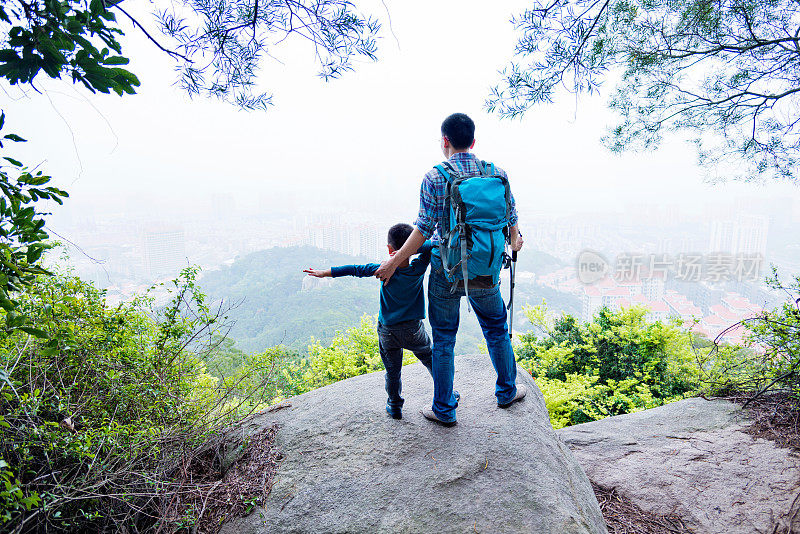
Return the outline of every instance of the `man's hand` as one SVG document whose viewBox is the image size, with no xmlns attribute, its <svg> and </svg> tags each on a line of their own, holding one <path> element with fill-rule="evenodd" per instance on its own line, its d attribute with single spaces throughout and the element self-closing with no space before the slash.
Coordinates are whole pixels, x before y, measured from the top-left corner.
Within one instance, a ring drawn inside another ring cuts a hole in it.
<svg viewBox="0 0 800 534">
<path fill-rule="evenodd" d="M 520 232 L 517 225 L 515 225 L 511 227 L 510 238 L 510 244 L 512 251 L 519 251 L 523 247 L 524 241 Z"/>
<path fill-rule="evenodd" d="M 516 238 L 512 243 L 511 245 L 512 251 L 519 251 L 523 247 L 524 241 L 521 235 L 517 234 Z"/>
<path fill-rule="evenodd" d="M 396 269 L 395 255 L 391 255 L 393 256 L 388 260 L 384 261 L 376 271 L 374 276 L 379 279 L 385 283 L 392 277 Z"/>
<path fill-rule="evenodd" d="M 302 271 L 310 276 L 320 278 L 329 277 L 333 276 L 330 269 L 320 270 L 308 268 Z"/>
</svg>

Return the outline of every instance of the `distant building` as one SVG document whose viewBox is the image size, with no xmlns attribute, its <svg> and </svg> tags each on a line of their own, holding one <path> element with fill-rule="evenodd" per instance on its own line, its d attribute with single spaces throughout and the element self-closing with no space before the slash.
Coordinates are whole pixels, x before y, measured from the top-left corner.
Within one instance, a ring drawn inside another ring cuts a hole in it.
<svg viewBox="0 0 800 534">
<path fill-rule="evenodd" d="M 649 310 L 646 317 L 649 321 L 666 321 L 669 316 L 669 310 L 668 306 L 664 301 L 659 300 L 657 301 L 651 301 L 644 305 Z"/>
<path fill-rule="evenodd" d="M 306 236 L 299 241 L 318 248 L 354 256 L 362 256 L 371 260 L 376 260 L 384 257 L 386 238 L 384 230 L 378 230 L 378 225 L 368 222 L 358 224 L 335 215 L 326 217 L 317 217 L 308 222 L 304 231 Z"/>
<path fill-rule="evenodd" d="M 602 294 L 599 288 L 595 286 L 585 286 L 582 301 L 582 315 L 581 319 L 586 322 L 591 321 L 595 314 L 602 308 L 603 304 Z"/>
<path fill-rule="evenodd" d="M 692 326 L 695 319 L 700 319 L 703 315 L 703 310 L 697 306 L 683 295 L 673 290 L 667 290 L 664 300 L 668 306 L 669 310 L 668 315 L 680 317 L 685 327 Z"/>
<path fill-rule="evenodd" d="M 372 225 L 362 225 L 358 230 L 358 254 L 371 260 L 382 258 L 380 251 L 384 244 L 379 241 L 379 232 L 376 226 Z"/>
<path fill-rule="evenodd" d="M 716 220 L 712 222 L 709 240 L 709 251 L 731 254 L 760 254 L 762 258 L 766 256 L 766 250 L 769 222 L 767 217 L 743 214 L 736 219 Z"/>
<path fill-rule="evenodd" d="M 642 307 L 648 310 L 646 316 L 647 321 L 664 321 L 671 315 L 669 306 L 663 299 L 663 280 L 660 285 L 662 298 L 650 298 L 642 292 L 643 283 L 626 281 L 617 285 L 607 277 L 595 285 L 584 286 L 582 298 L 582 314 L 581 319 L 586 322 L 590 321 L 603 306 L 613 311 L 618 311 L 635 306 Z"/>
<path fill-rule="evenodd" d="M 185 235 L 183 229 L 171 228 L 151 229 L 143 231 L 143 240 L 147 270 L 149 275 L 153 278 L 158 278 L 177 275 L 179 271 L 187 265 L 185 246 Z"/>
<path fill-rule="evenodd" d="M 723 251 L 729 253 L 733 253 L 734 244 L 736 241 L 737 232 L 736 223 L 731 220 L 714 220 L 711 225 L 708 248 L 709 251 Z"/>
<path fill-rule="evenodd" d="M 641 292 L 648 300 L 655 301 L 660 301 L 664 298 L 665 290 L 665 281 L 663 276 L 653 276 L 652 277 L 644 278 L 641 283 Z"/>
<path fill-rule="evenodd" d="M 712 313 L 710 310 L 713 305 L 720 303 L 725 291 L 717 284 L 702 281 L 691 284 L 687 284 L 688 294 L 689 299 L 702 309 L 705 314 Z"/>
<path fill-rule="evenodd" d="M 767 238 L 769 226 L 769 218 L 752 215 L 742 215 L 739 220 L 739 225 L 737 239 L 735 245 L 735 253 L 741 253 L 760 254 L 762 258 L 766 256 L 767 242 Z"/>
</svg>

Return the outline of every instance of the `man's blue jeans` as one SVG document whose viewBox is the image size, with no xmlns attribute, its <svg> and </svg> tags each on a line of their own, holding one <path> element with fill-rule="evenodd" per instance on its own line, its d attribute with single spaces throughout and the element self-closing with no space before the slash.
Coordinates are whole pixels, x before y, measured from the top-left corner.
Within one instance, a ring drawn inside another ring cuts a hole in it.
<svg viewBox="0 0 800 534">
<path fill-rule="evenodd" d="M 388 396 L 387 407 L 390 412 L 400 414 L 404 402 L 401 393 L 402 389 L 401 376 L 403 353 L 403 349 L 411 350 L 431 373 L 431 342 L 422 320 L 411 320 L 388 326 L 378 323 L 377 328 L 379 339 L 379 352 L 386 370 L 385 379 L 385 388 Z"/>
<path fill-rule="evenodd" d="M 440 258 L 434 255 L 431 262 L 428 289 L 428 309 L 433 341 L 433 353 L 432 362 L 434 385 L 433 411 L 440 420 L 447 422 L 456 421 L 455 409 L 457 405 L 453 390 L 454 368 L 454 349 L 458 327 L 461 297 L 465 296 L 464 287 L 459 287 L 451 294 L 451 284 L 445 277 Z M 497 373 L 495 393 L 498 403 L 503 404 L 510 402 L 516 394 L 516 364 L 508 332 L 506 308 L 498 286 L 491 288 L 477 288 L 469 287 L 469 301 L 482 329 L 492 363 Z"/>
</svg>

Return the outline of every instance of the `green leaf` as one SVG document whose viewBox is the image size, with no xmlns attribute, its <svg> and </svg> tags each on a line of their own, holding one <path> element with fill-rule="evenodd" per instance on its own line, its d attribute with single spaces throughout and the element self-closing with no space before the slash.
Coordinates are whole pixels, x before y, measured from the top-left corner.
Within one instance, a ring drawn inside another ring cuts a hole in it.
<svg viewBox="0 0 800 534">
<path fill-rule="evenodd" d="M 43 357 L 51 357 L 57 355 L 59 352 L 59 348 L 55 347 L 48 347 L 44 349 L 43 349 L 41 353 Z"/>
<path fill-rule="evenodd" d="M 113 56 L 105 59 L 101 62 L 105 65 L 125 65 L 129 63 L 129 59 L 121 56 Z"/>
<path fill-rule="evenodd" d="M 40 259 L 44 251 L 44 247 L 40 246 L 35 246 L 35 245 L 28 248 L 26 255 L 26 257 L 28 264 L 33 264 Z"/>
<path fill-rule="evenodd" d="M 23 138 L 15 134 L 7 134 L 2 138 L 7 139 L 16 142 L 26 142 L 26 139 Z"/>
<path fill-rule="evenodd" d="M 40 339 L 46 339 L 49 337 L 47 333 L 40 329 L 32 327 L 26 326 L 19 326 L 19 330 L 23 331 L 31 335 Z"/>
<path fill-rule="evenodd" d="M 23 164 L 19 161 L 13 158 L 7 157 L 2 158 L 8 161 L 14 165 L 19 167 L 23 167 Z"/>
</svg>

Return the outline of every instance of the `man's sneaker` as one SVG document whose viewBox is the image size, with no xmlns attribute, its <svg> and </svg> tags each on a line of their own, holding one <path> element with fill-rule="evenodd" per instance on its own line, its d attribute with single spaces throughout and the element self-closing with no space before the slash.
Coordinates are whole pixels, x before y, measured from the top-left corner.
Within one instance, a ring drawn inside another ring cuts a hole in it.
<svg viewBox="0 0 800 534">
<path fill-rule="evenodd" d="M 457 406 L 459 402 L 461 397 L 459 393 L 459 392 L 454 390 L 454 394 L 456 402 L 456 404 Z"/>
<path fill-rule="evenodd" d="M 394 419 L 402 419 L 402 413 L 400 409 L 390 407 L 387 403 L 386 408 L 386 410 L 389 416 Z"/>
<path fill-rule="evenodd" d="M 435 422 L 443 426 L 448 427 L 454 426 L 458 421 L 443 421 L 438 418 L 431 408 L 428 407 L 421 410 L 421 414 L 427 419 L 431 421 Z"/>
<path fill-rule="evenodd" d="M 527 387 L 523 384 L 516 384 L 516 393 L 515 397 L 508 402 L 502 404 L 498 402 L 498 407 L 504 409 L 509 407 L 516 402 L 523 400 L 527 393 Z"/>
</svg>

